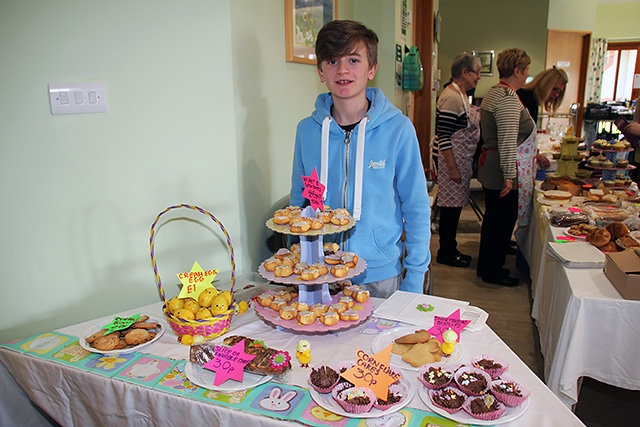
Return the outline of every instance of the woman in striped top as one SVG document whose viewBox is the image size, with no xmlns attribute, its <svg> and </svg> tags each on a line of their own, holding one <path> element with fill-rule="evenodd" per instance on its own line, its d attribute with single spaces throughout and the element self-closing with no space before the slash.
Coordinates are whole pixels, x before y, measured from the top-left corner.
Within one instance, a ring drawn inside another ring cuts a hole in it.
<svg viewBox="0 0 640 427">
<path fill-rule="evenodd" d="M 481 64 L 480 59 L 471 53 L 463 52 L 454 58 L 451 68 L 452 83 L 444 88 L 436 104 L 436 133 L 439 151 L 438 168 L 438 187 L 437 204 L 440 209 L 439 236 L 440 247 L 436 259 L 438 263 L 459 267 L 466 267 L 470 265 L 471 257 L 460 252 L 457 248 L 456 234 L 462 207 L 468 203 L 470 182 L 472 175 L 472 157 L 480 136 L 479 123 L 479 109 L 470 106 L 467 94 L 468 91 L 475 88 L 480 78 L 479 71 Z"/>
<path fill-rule="evenodd" d="M 528 76 L 531 60 L 524 50 L 516 48 L 503 50 L 498 56 L 496 63 L 500 78 L 500 82 L 489 90 L 481 105 L 481 127 L 484 144 L 479 162 L 478 179 L 482 183 L 485 196 L 485 213 L 481 230 L 481 239 L 478 259 L 477 274 L 483 281 L 504 286 L 519 286 L 518 278 L 508 277 L 509 271 L 503 268 L 514 227 L 522 210 L 522 224 L 527 223 L 526 212 L 531 204 L 519 199 L 519 191 L 521 196 L 531 195 L 535 169 L 535 124 L 526 108 L 522 104 L 515 92 L 524 86 Z"/>
</svg>

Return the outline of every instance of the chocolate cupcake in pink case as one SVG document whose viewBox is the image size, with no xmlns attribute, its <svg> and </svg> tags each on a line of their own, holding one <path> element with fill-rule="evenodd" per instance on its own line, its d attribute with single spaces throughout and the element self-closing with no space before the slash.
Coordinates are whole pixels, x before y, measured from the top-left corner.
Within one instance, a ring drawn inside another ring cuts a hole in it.
<svg viewBox="0 0 640 427">
<path fill-rule="evenodd" d="M 451 414 L 458 412 L 463 406 L 467 398 L 467 396 L 457 389 L 453 387 L 447 387 L 440 390 L 429 390 L 428 393 L 431 402 L 436 406 Z"/>
<path fill-rule="evenodd" d="M 490 376 L 484 370 L 466 365 L 459 368 L 454 375 L 454 379 L 461 391 L 470 396 L 480 396 L 486 394 L 488 391 L 489 386 L 492 380 Z"/>
<path fill-rule="evenodd" d="M 481 420 L 489 421 L 498 419 L 505 412 L 505 406 L 489 394 L 482 396 L 469 396 L 463 405 L 463 409 L 472 417 Z"/>
<path fill-rule="evenodd" d="M 355 387 L 353 386 L 355 385 L 347 381 L 343 381 L 345 382 L 338 382 L 338 384 L 333 388 L 331 392 L 333 398 L 337 403 L 339 400 L 339 394 L 344 390 Z"/>
<path fill-rule="evenodd" d="M 389 386 L 387 398 L 386 400 L 382 400 L 378 398 L 374 401 L 373 407 L 384 411 L 403 402 L 407 395 L 403 392 L 402 388 L 396 385 Z"/>
<path fill-rule="evenodd" d="M 308 377 L 308 384 L 320 393 L 330 393 L 338 383 L 340 377 L 337 370 L 327 365 L 323 365 L 311 368 Z"/>
<path fill-rule="evenodd" d="M 500 358 L 488 355 L 482 354 L 475 357 L 471 359 L 471 365 L 478 368 L 482 369 L 490 375 L 492 379 L 497 379 L 501 377 L 508 368 L 509 366 L 507 362 Z"/>
<path fill-rule="evenodd" d="M 504 375 L 501 379 L 495 380 L 491 383 L 490 391 L 495 397 L 495 398 L 506 406 L 513 407 L 521 405 L 530 395 L 530 391 L 519 384 L 510 378 L 505 376 Z"/>
<path fill-rule="evenodd" d="M 426 388 L 433 390 L 438 390 L 449 386 L 453 379 L 455 371 L 461 366 L 459 365 L 446 365 L 442 363 L 432 363 L 420 367 L 418 373 L 418 379 Z"/>
<path fill-rule="evenodd" d="M 337 396 L 337 401 L 343 409 L 347 412 L 355 414 L 360 414 L 368 412 L 373 407 L 376 397 L 373 391 L 369 388 L 357 387 L 352 387 L 340 391 Z"/>
</svg>

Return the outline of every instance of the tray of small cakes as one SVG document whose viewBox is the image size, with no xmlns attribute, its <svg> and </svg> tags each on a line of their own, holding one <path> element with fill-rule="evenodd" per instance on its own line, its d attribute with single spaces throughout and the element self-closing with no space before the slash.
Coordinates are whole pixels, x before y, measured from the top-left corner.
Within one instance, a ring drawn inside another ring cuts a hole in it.
<svg viewBox="0 0 640 427">
<path fill-rule="evenodd" d="M 412 399 L 415 393 L 416 383 L 400 373 L 398 380 L 389 386 L 386 400 L 378 399 L 371 389 L 362 387 L 356 387 L 339 374 L 354 366 L 355 361 L 351 360 L 334 363 L 329 365 L 325 364 L 311 367 L 308 377 L 309 390 L 312 398 L 321 407 L 336 414 L 350 418 L 377 418 L 394 413 L 405 407 Z"/>
<path fill-rule="evenodd" d="M 428 408 L 439 415 L 462 424 L 485 425 L 503 424 L 517 419 L 525 413 L 530 404 L 530 391 L 507 374 L 508 363 L 500 358 L 490 355 L 481 354 L 473 357 L 464 365 L 451 365 L 431 364 L 422 366 L 418 372 L 418 380 L 421 384 L 418 388 L 418 394 Z"/>
<path fill-rule="evenodd" d="M 361 324 L 367 320 L 373 311 L 374 306 L 368 291 L 361 290 L 358 285 L 352 285 L 344 281 L 345 286 L 342 291 L 332 296 L 330 301 L 310 305 L 299 301 L 296 291 L 269 291 L 256 296 L 254 307 L 256 314 L 266 323 L 272 326 L 309 334 L 323 334 L 351 328 Z"/>
<path fill-rule="evenodd" d="M 355 220 L 350 214 L 347 209 L 342 208 L 334 209 L 327 207 L 323 210 L 315 213 L 316 217 L 312 218 L 302 216 L 302 209 L 297 206 L 288 206 L 287 208 L 276 210 L 272 218 L 268 219 L 265 224 L 270 229 L 277 232 L 285 234 L 312 236 L 340 233 L 349 229 L 355 225 Z"/>
</svg>

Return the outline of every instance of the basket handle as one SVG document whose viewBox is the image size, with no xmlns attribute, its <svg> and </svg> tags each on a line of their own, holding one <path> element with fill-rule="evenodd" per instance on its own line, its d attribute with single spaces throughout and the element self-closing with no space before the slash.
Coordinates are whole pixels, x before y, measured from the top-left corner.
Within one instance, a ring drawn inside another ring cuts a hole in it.
<svg viewBox="0 0 640 427">
<path fill-rule="evenodd" d="M 230 255 L 232 269 L 231 274 L 231 293 L 233 294 L 235 283 L 235 271 L 236 267 L 235 262 L 234 252 L 230 237 L 223 224 L 212 214 L 202 208 L 194 205 L 182 204 L 169 207 L 157 215 L 151 227 L 150 234 L 150 250 L 152 263 L 156 281 L 163 302 L 166 302 L 166 297 L 159 274 L 156 261 L 154 240 L 155 236 L 155 228 L 161 216 L 170 211 L 176 209 L 185 208 L 197 211 L 210 217 L 220 228 L 226 238 Z"/>
</svg>

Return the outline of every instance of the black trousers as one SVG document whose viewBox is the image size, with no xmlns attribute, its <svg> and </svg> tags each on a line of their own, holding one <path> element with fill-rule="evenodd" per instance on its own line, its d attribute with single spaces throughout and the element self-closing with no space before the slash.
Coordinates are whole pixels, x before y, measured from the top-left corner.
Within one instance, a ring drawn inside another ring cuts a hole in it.
<svg viewBox="0 0 640 427">
<path fill-rule="evenodd" d="M 457 256 L 457 242 L 456 238 L 458 225 L 462 210 L 462 207 L 439 207 L 439 213 L 440 217 L 438 230 L 440 247 L 437 256 L 447 258 Z"/>
<path fill-rule="evenodd" d="M 518 210 L 518 195 L 517 191 L 512 191 L 504 197 L 499 197 L 500 190 L 491 190 L 483 187 L 485 198 L 485 212 L 481 229 L 480 245 L 478 257 L 477 274 L 479 277 L 490 278 L 500 277 L 502 267 L 505 263 L 507 251 L 510 245 L 511 237 L 517 220 Z"/>
</svg>

